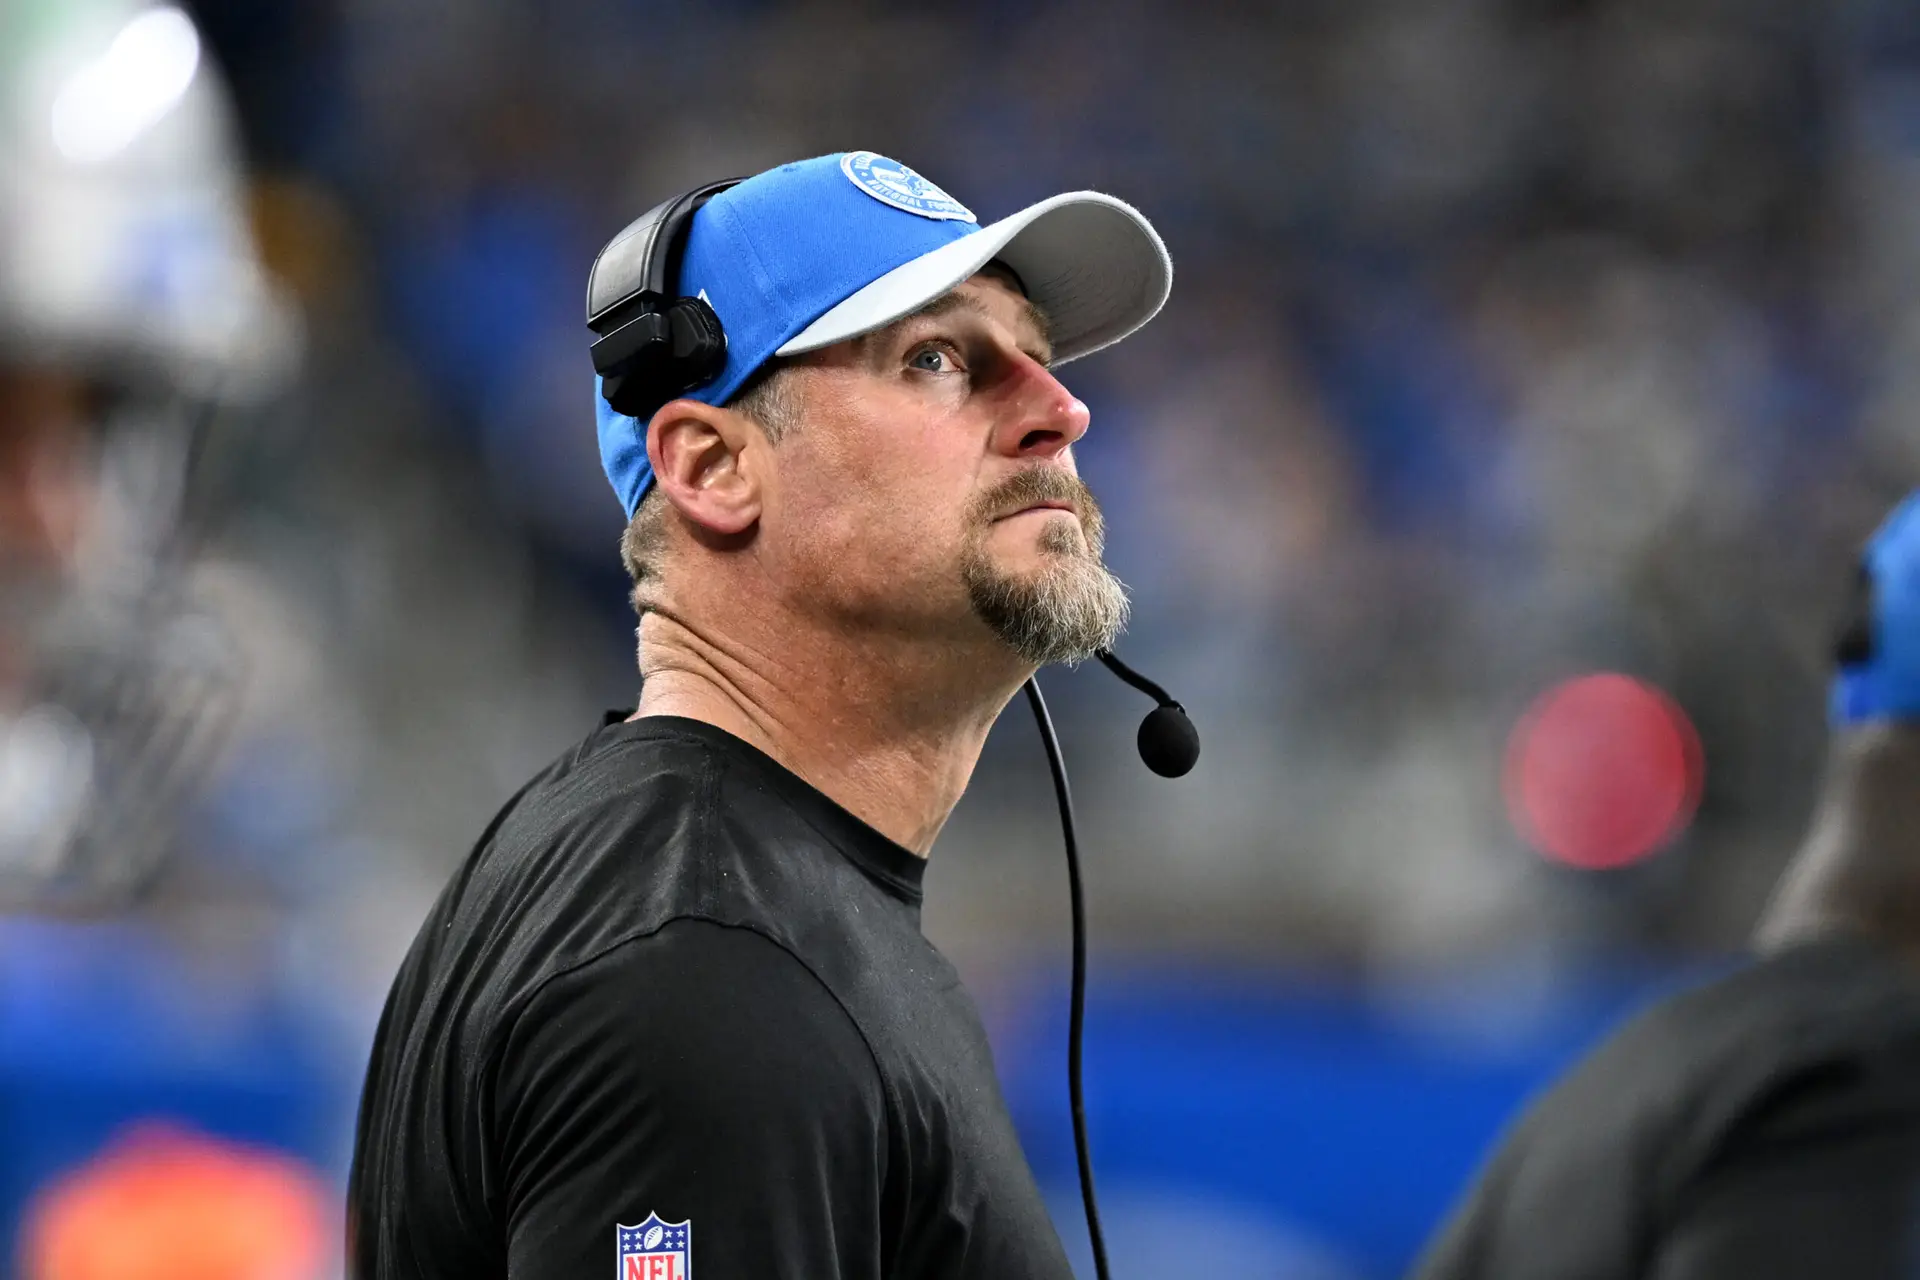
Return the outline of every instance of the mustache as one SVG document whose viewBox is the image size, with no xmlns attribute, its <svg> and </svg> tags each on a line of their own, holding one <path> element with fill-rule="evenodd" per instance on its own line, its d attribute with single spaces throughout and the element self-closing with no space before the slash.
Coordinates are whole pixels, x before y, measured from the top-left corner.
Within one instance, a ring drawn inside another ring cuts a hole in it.
<svg viewBox="0 0 1920 1280">
<path fill-rule="evenodd" d="M 1097 559 L 1104 547 L 1104 516 L 1090 488 L 1076 475 L 1053 466 L 1037 466 L 1015 473 L 977 498 L 972 513 L 976 524 L 985 525 L 1000 517 L 1039 503 L 1059 502 L 1069 504 L 1079 516 L 1091 551 Z"/>
</svg>

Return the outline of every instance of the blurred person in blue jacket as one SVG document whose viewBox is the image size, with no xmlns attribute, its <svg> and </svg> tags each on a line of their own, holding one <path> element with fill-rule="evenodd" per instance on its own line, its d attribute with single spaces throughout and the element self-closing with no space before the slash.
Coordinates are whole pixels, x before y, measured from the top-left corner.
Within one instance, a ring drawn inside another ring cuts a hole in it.
<svg viewBox="0 0 1920 1280">
<path fill-rule="evenodd" d="M 244 216 L 229 101 L 192 22 L 180 8 L 118 0 L 8 0 L 0 6 L 0 905 L 61 910 L 124 901 L 151 878 L 184 799 L 212 762 L 220 724 L 234 705 L 235 653 L 225 630 L 184 586 L 208 473 L 246 407 L 282 385 L 298 345 L 292 314 L 263 276 Z"/>
<path fill-rule="evenodd" d="M 1920 1274 L 1920 753 L 1920 492 L 1894 511 L 1865 550 L 1853 614 L 1840 640 L 1830 706 L 1835 738 L 1813 826 L 1758 928 L 1758 959 L 1728 975 L 1661 1003 L 1629 1023 L 1541 1098 L 1506 1137 L 1417 1272 L 1425 1280 L 1497 1277 L 1838 1280 Z"/>
</svg>

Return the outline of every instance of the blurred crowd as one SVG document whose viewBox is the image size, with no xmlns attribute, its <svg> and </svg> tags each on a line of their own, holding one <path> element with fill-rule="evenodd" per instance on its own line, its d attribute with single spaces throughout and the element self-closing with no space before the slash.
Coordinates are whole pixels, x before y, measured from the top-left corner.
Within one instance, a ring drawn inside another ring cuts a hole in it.
<svg viewBox="0 0 1920 1280">
<path fill-rule="evenodd" d="M 330 818 L 330 854 L 291 854 L 295 878 L 352 882 L 349 914 L 392 948 L 493 807 L 529 768 L 631 696 L 630 631 L 613 544 L 619 529 L 589 433 L 580 285 L 596 247 L 642 208 L 697 181 L 856 145 L 901 157 L 991 217 L 1061 188 L 1110 190 L 1156 219 L 1178 264 L 1173 302 L 1139 340 L 1069 370 L 1096 421 L 1080 460 L 1110 512 L 1112 560 L 1137 599 L 1127 652 L 1185 699 L 1207 735 L 1203 767 L 1182 785 L 1146 779 L 1131 756 L 1132 699 L 1083 672 L 1055 676 L 1094 850 L 1096 917 L 1104 944 L 1278 954 L 1369 971 L 1522 952 L 1575 957 L 1593 948 L 1722 949 L 1737 940 L 1798 833 L 1819 764 L 1825 661 L 1855 542 L 1920 468 L 1914 188 L 1920 177 L 1920 23 L 1904 5 L 1793 0 L 1475 0 L 1465 3 L 989 4 L 948 11 L 865 3 L 207 1 L 195 10 L 237 90 L 268 264 L 299 293 L 309 325 L 306 375 L 254 445 L 249 485 L 220 546 L 279 610 L 277 732 L 295 724 L 323 765 L 292 786 Z M 1526 850 L 1499 796 L 1505 737 L 1529 701 L 1559 678 L 1598 668 L 1632 672 L 1673 694 L 1703 736 L 1707 786 L 1694 825 L 1644 866 L 1596 877 L 1557 869 Z M 976 964 L 1055 945 L 1056 838 L 1028 727 L 1009 716 L 937 857 L 929 927 Z"/>
</svg>

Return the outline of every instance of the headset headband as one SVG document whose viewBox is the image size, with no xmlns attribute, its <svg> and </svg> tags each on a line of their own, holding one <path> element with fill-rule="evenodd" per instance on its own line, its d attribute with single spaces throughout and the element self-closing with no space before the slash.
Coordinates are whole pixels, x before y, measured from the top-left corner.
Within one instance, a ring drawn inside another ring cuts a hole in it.
<svg viewBox="0 0 1920 1280">
<path fill-rule="evenodd" d="M 601 250 L 590 271 L 587 298 L 587 324 L 597 336 L 590 351 L 606 400 L 619 412 L 643 421 L 668 400 L 714 379 L 725 365 L 726 338 L 718 316 L 703 299 L 675 296 L 674 290 L 693 217 L 710 199 L 744 180 L 736 178 L 704 185 L 658 205 L 629 224 Z"/>
</svg>

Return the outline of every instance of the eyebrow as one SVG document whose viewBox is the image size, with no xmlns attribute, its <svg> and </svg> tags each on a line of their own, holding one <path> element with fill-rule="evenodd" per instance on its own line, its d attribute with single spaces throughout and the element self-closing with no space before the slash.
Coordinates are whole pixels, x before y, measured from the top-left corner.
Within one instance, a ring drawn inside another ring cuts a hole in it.
<svg viewBox="0 0 1920 1280">
<path fill-rule="evenodd" d="M 895 323 L 902 326 L 918 319 L 937 318 L 958 311 L 966 311 L 989 320 L 998 320 L 998 316 L 983 302 L 974 296 L 955 289 L 944 294 Z M 1039 351 L 1027 350 L 1028 355 L 1044 366 L 1051 366 L 1052 354 L 1049 322 L 1045 313 L 1028 298 L 1021 296 L 1020 301 L 1024 317 L 1039 336 Z"/>
</svg>

